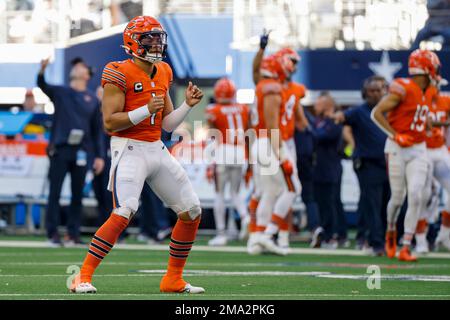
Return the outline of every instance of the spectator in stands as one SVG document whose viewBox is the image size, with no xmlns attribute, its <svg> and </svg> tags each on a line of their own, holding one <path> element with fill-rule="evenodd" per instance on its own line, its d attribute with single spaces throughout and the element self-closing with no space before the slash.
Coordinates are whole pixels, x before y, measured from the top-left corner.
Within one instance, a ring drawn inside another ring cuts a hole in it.
<svg viewBox="0 0 450 320">
<path fill-rule="evenodd" d="M 427 40 L 433 37 L 438 36 L 443 37 L 443 50 L 450 49 L 450 0 L 427 0 L 427 8 L 429 17 L 426 22 L 424 27 L 420 30 L 416 36 L 415 40 L 411 46 L 411 50 L 419 48 L 421 41 Z"/>
<path fill-rule="evenodd" d="M 334 100 L 328 92 L 322 92 L 314 104 L 314 109 L 316 117 L 312 124 L 313 132 L 316 144 L 316 160 L 314 170 L 314 193 L 318 206 L 320 215 L 321 225 L 323 229 L 323 238 L 322 247 L 336 249 L 338 244 L 336 239 L 332 238 L 336 228 L 335 223 L 338 217 L 336 205 L 336 197 L 340 197 L 339 190 L 339 183 L 342 172 L 341 159 L 338 149 L 342 138 L 342 126 L 334 123 L 330 116 L 335 113 L 336 104 Z"/>
<path fill-rule="evenodd" d="M 67 221 L 68 235 L 67 244 L 81 243 L 79 230 L 81 218 L 82 200 L 82 193 L 87 170 L 92 167 L 95 174 L 101 173 L 104 168 L 102 134 L 103 129 L 100 111 L 99 102 L 95 94 L 87 89 L 87 84 L 91 76 L 88 66 L 80 59 L 72 66 L 70 73 L 70 86 L 49 85 L 45 80 L 44 73 L 49 62 L 47 58 L 41 62 L 41 67 L 37 79 L 37 84 L 41 89 L 53 102 L 55 109 L 48 150 L 50 163 L 49 174 L 50 187 L 46 219 L 47 237 L 51 246 L 58 246 L 62 244 L 57 230 L 60 215 L 59 200 L 63 182 L 67 172 L 71 174 L 71 201 Z"/>
<path fill-rule="evenodd" d="M 349 109 L 344 112 L 340 111 L 332 116 L 336 123 L 342 123 L 351 126 L 355 142 L 355 149 L 352 156 L 353 158 L 354 168 L 358 178 L 360 187 L 360 198 L 358 207 L 358 211 L 360 215 L 358 245 L 361 249 L 367 239 L 369 248 L 372 253 L 376 255 L 384 255 L 384 229 L 382 216 L 386 216 L 387 202 L 389 198 L 389 185 L 386 168 L 385 160 L 384 147 L 386 136 L 371 119 L 370 115 L 373 107 L 377 104 L 386 93 L 387 83 L 383 77 L 377 76 L 368 77 L 364 82 L 362 92 L 362 96 L 365 101 L 362 105 Z"/>
<path fill-rule="evenodd" d="M 38 135 L 42 140 L 43 136 L 42 136 L 46 131 L 46 127 L 42 120 L 32 118 L 27 124 L 22 132 L 25 134 Z M 23 111 L 35 113 L 41 113 L 42 111 L 40 107 L 36 103 L 34 95 L 31 89 L 28 89 L 26 92 L 24 102 L 22 106 Z"/>
<path fill-rule="evenodd" d="M 320 248 L 321 244 L 321 237 L 323 230 L 320 225 L 319 210 L 314 197 L 314 192 L 313 173 L 316 160 L 316 155 L 314 145 L 314 138 L 312 129 L 309 127 L 302 131 L 296 130 L 294 138 L 296 143 L 298 175 L 302 185 L 301 195 L 303 203 L 305 204 L 308 224 L 307 227 L 311 234 L 311 240 L 310 245 L 314 248 Z M 309 123 L 314 123 L 315 121 L 313 116 L 305 108 L 305 115 L 308 119 Z"/>
</svg>

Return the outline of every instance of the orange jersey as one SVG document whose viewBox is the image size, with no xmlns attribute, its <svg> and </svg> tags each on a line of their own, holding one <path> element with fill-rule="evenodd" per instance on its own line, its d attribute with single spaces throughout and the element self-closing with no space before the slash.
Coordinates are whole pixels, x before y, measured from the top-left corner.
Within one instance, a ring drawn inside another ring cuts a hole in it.
<svg viewBox="0 0 450 320">
<path fill-rule="evenodd" d="M 436 89 L 430 85 L 424 93 L 417 84 L 408 78 L 396 78 L 390 86 L 389 91 L 392 94 L 398 95 L 401 99 L 401 101 L 397 107 L 388 113 L 388 121 L 394 130 L 398 133 L 406 134 L 412 137 L 416 144 L 425 141 L 426 137 L 426 124 L 428 113 L 431 108 L 433 99 L 436 93 Z"/>
<path fill-rule="evenodd" d="M 447 121 L 448 117 L 448 113 L 450 110 L 450 96 L 442 95 L 437 95 L 433 101 L 432 106 L 429 113 L 429 116 L 433 122 L 443 122 Z M 445 144 L 445 136 L 444 127 L 435 127 L 427 136 L 426 143 L 428 148 L 439 148 Z"/>
<path fill-rule="evenodd" d="M 284 105 L 284 109 L 283 114 L 281 120 L 281 125 L 282 139 L 286 141 L 293 138 L 295 130 L 296 113 L 297 113 L 300 106 L 300 100 L 305 96 L 306 90 L 304 85 L 293 82 L 289 82 L 287 86 L 284 89 L 286 99 L 286 103 Z"/>
<path fill-rule="evenodd" d="M 257 136 L 264 135 L 263 131 L 267 129 L 265 122 L 264 115 L 264 96 L 270 94 L 279 94 L 282 98 L 282 103 L 280 109 L 280 122 L 279 127 L 281 130 L 281 121 L 282 113 L 284 110 L 283 104 L 284 105 L 286 101 L 284 92 L 281 84 L 277 81 L 273 79 L 264 79 L 259 81 L 256 87 L 255 94 L 255 102 L 252 109 L 251 120 L 252 127 L 256 130 Z"/>
<path fill-rule="evenodd" d="M 172 71 L 169 65 L 163 61 L 155 64 L 153 74 L 149 75 L 140 68 L 130 59 L 122 61 L 111 62 L 106 65 L 103 72 L 101 84 L 104 86 L 109 83 L 116 86 L 125 93 L 125 104 L 123 112 L 128 112 L 148 104 L 152 96 L 166 96 L 172 81 Z M 116 136 L 133 139 L 152 142 L 159 140 L 161 136 L 162 110 L 161 110 L 138 124 L 122 131 L 111 133 L 111 135 Z"/>
<path fill-rule="evenodd" d="M 249 109 L 246 105 L 236 104 L 225 105 L 219 104 L 208 105 L 205 111 L 207 120 L 217 129 L 221 132 L 223 140 L 219 143 L 235 144 L 244 143 L 244 136 L 245 132 L 248 128 L 249 118 Z"/>
</svg>

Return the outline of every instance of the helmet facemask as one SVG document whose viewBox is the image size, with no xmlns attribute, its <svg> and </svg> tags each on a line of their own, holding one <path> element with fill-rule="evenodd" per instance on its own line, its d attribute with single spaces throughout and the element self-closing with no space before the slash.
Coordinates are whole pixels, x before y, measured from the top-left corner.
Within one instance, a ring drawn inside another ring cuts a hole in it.
<svg viewBox="0 0 450 320">
<path fill-rule="evenodd" d="M 144 33 L 138 35 L 136 40 L 140 47 L 139 51 L 136 56 L 151 63 L 156 63 L 163 60 L 166 55 L 167 45 L 167 33 L 160 29 L 154 29 L 154 30 Z"/>
</svg>

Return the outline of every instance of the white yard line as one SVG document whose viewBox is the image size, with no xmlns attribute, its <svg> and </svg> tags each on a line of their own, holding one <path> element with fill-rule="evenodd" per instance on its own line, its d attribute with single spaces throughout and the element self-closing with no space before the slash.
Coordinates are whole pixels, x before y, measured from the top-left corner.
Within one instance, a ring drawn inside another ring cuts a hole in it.
<svg viewBox="0 0 450 320">
<path fill-rule="evenodd" d="M 368 256 L 363 252 L 358 250 L 348 249 L 329 250 L 327 249 L 299 248 L 291 248 L 291 254 L 298 254 L 322 255 L 337 256 Z M 202 252 L 211 252 L 246 253 L 246 247 L 242 246 L 235 246 L 213 247 L 201 245 L 194 245 L 192 250 Z M 48 248 L 48 244 L 43 241 L 16 241 L 2 240 L 0 243 L 0 247 L 31 248 Z M 148 250 L 167 251 L 168 245 L 164 244 L 160 245 L 128 244 L 117 244 L 114 249 L 131 250 Z M 450 259 L 450 253 L 438 253 L 432 252 L 423 257 L 429 258 Z M 77 248 L 87 248 L 87 244 L 82 246 L 77 246 Z"/>
</svg>

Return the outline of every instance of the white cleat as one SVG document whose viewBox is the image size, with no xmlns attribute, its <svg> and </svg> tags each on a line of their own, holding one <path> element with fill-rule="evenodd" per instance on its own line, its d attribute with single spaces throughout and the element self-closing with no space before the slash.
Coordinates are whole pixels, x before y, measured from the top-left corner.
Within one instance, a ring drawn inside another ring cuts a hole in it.
<svg viewBox="0 0 450 320">
<path fill-rule="evenodd" d="M 277 246 L 273 240 L 271 235 L 264 234 L 259 237 L 258 236 L 257 243 L 259 244 L 268 251 L 275 254 L 284 256 L 288 254 L 287 250 L 279 247 L 280 246 Z"/>
<path fill-rule="evenodd" d="M 187 283 L 183 291 L 183 293 L 194 294 L 201 294 L 205 292 L 205 289 L 201 287 L 197 287 L 190 285 L 192 284 Z"/>
<path fill-rule="evenodd" d="M 450 251 L 450 237 L 445 238 L 441 236 L 442 237 L 438 236 L 438 238 L 436 240 L 436 245 L 437 247 L 441 247 L 441 246 L 445 248 L 446 250 Z"/>
<path fill-rule="evenodd" d="M 208 245 L 211 246 L 224 246 L 226 245 L 228 241 L 227 236 L 223 235 L 218 235 L 208 241 Z"/>
<path fill-rule="evenodd" d="M 258 255 L 262 253 L 263 251 L 263 247 L 259 244 L 258 244 L 256 240 L 259 235 L 255 233 L 250 233 L 249 238 L 247 242 L 247 253 L 251 255 Z"/>
<path fill-rule="evenodd" d="M 419 254 L 425 254 L 429 253 L 429 249 L 427 244 L 417 244 L 415 248 L 415 252 Z"/>
<path fill-rule="evenodd" d="M 92 284 L 87 282 L 82 282 L 84 283 L 80 283 L 75 287 L 70 289 L 72 293 L 96 293 L 97 291 L 97 290 Z"/>
<path fill-rule="evenodd" d="M 279 231 L 277 241 L 277 245 L 282 248 L 289 248 L 289 232 L 287 231 Z"/>
<path fill-rule="evenodd" d="M 416 242 L 415 252 L 419 254 L 424 254 L 429 253 L 429 249 L 428 242 L 426 238 L 426 234 L 425 233 L 415 234 Z"/>
</svg>

